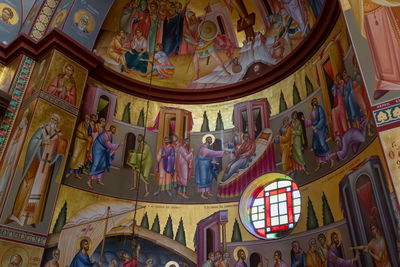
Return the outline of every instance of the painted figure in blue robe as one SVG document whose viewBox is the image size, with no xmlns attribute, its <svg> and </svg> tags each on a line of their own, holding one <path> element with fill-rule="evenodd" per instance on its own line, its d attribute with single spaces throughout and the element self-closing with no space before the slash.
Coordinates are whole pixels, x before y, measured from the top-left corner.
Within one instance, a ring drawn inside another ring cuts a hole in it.
<svg viewBox="0 0 400 267">
<path fill-rule="evenodd" d="M 343 71 L 344 86 L 343 87 L 343 96 L 345 104 L 347 115 L 349 121 L 351 126 L 354 127 L 358 128 L 361 117 L 361 114 L 360 109 L 358 105 L 354 96 L 353 89 L 353 85 L 352 87 L 353 82 L 349 75 L 347 75 L 346 71 Z"/>
<path fill-rule="evenodd" d="M 88 255 L 89 247 L 89 243 L 86 239 L 82 239 L 80 243 L 80 249 L 73 259 L 69 267 L 88 267 L 97 266 L 97 265 L 94 260 L 91 260 Z"/>
<path fill-rule="evenodd" d="M 120 144 L 113 144 L 112 141 L 113 134 L 117 133 L 116 132 L 116 126 L 111 125 L 108 130 L 99 135 L 95 140 L 92 147 L 92 157 L 93 161 L 89 175 L 90 175 L 87 185 L 93 189 L 92 180 L 97 180 L 97 184 L 104 185 L 103 180 L 105 171 L 109 171 L 112 161 L 113 161 L 115 152 L 119 148 Z"/>
<path fill-rule="evenodd" d="M 311 119 L 313 132 L 312 145 L 315 157 L 317 162 L 317 166 L 315 171 L 319 170 L 321 164 L 325 163 L 330 162 L 330 167 L 334 166 L 333 165 L 333 161 L 330 156 L 330 150 L 328 145 L 326 141 L 326 138 L 328 134 L 328 129 L 327 120 L 325 112 L 322 107 L 318 103 L 318 98 L 313 98 L 311 102 L 312 106 Z"/>
<path fill-rule="evenodd" d="M 213 195 L 211 192 L 213 179 L 216 179 L 219 173 L 219 170 L 216 159 L 218 158 L 222 158 L 224 154 L 224 151 L 216 151 L 212 150 L 212 145 L 216 138 L 210 134 L 203 137 L 203 144 L 200 149 L 195 161 L 195 181 L 198 193 L 200 191 L 202 199 L 207 199 Z"/>
<path fill-rule="evenodd" d="M 147 73 L 147 69 L 149 57 L 149 55 L 147 51 L 147 42 L 144 36 L 143 37 L 143 32 L 141 28 L 137 28 L 136 33 L 131 43 L 131 47 L 132 47 L 131 51 L 127 52 L 125 55 L 126 64 L 128 69 L 138 70 L 142 74 L 140 75 L 144 75 Z"/>
<path fill-rule="evenodd" d="M 319 15 L 321 10 L 322 10 L 322 7 L 324 3 L 324 0 L 309 0 L 309 5 L 310 5 L 313 12 L 315 18 L 318 18 Z"/>
<path fill-rule="evenodd" d="M 300 246 L 299 242 L 298 241 L 294 241 L 292 242 L 291 257 L 291 267 L 306 267 L 306 255 Z"/>
<path fill-rule="evenodd" d="M 164 52 L 169 55 L 174 54 L 178 55 L 180 45 L 182 44 L 183 36 L 184 17 L 186 12 L 186 9 L 188 2 L 186 2 L 184 8 L 179 12 L 177 8 L 177 3 L 172 2 L 168 2 L 167 7 L 167 15 L 163 23 L 163 32 L 162 43 Z"/>
</svg>

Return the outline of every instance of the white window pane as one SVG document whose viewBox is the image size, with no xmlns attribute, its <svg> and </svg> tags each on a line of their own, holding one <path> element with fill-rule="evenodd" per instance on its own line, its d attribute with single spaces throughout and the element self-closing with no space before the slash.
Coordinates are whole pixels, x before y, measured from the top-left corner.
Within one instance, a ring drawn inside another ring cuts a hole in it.
<svg viewBox="0 0 400 267">
<path fill-rule="evenodd" d="M 282 215 L 287 214 L 287 203 L 285 202 L 280 202 L 279 205 L 279 214 Z"/>
<path fill-rule="evenodd" d="M 265 225 L 265 221 L 263 220 L 259 221 L 257 221 L 253 222 L 253 224 L 256 229 L 263 228 Z"/>
<path fill-rule="evenodd" d="M 301 207 L 300 206 L 296 206 L 295 205 L 294 210 L 295 215 L 296 213 L 300 213 L 301 209 Z"/>
<path fill-rule="evenodd" d="M 260 218 L 258 219 L 265 219 L 265 213 L 259 213 L 258 217 Z"/>
<path fill-rule="evenodd" d="M 270 213 L 271 211 L 271 216 L 277 216 L 278 214 L 278 204 L 273 204 L 270 206 L 271 210 Z"/>
<path fill-rule="evenodd" d="M 280 216 L 280 224 L 287 224 L 288 222 L 288 216 L 286 215 L 282 216 Z"/>
<path fill-rule="evenodd" d="M 278 187 L 281 188 L 286 187 L 291 185 L 291 181 L 279 181 L 278 183 Z"/>
<path fill-rule="evenodd" d="M 272 217 L 271 220 L 271 225 L 274 226 L 279 225 L 279 217 Z"/>
<path fill-rule="evenodd" d="M 292 192 L 293 196 L 292 194 L 293 198 L 299 198 L 300 197 L 300 193 L 299 190 L 296 190 Z"/>
<path fill-rule="evenodd" d="M 264 212 L 265 208 L 264 205 L 258 207 L 258 212 L 261 213 L 259 212 Z"/>
<path fill-rule="evenodd" d="M 294 226 L 292 222 L 290 225 L 289 223 L 289 229 L 292 229 Z"/>
<path fill-rule="evenodd" d="M 294 206 L 299 205 L 301 204 L 301 200 L 299 197 L 298 199 L 294 199 L 293 202 L 293 204 Z"/>
<path fill-rule="evenodd" d="M 284 194 L 279 194 L 278 196 L 278 200 L 281 201 L 286 201 L 286 193 L 282 193 Z"/>
<path fill-rule="evenodd" d="M 258 214 L 253 214 L 252 216 L 252 220 L 253 222 L 257 220 L 258 220 Z"/>
<path fill-rule="evenodd" d="M 256 207 L 252 207 L 251 209 L 251 213 L 254 214 L 258 213 L 258 208 Z"/>
<path fill-rule="evenodd" d="M 266 187 L 265 186 L 265 191 L 269 191 L 272 190 L 277 189 L 277 184 L 278 183 L 274 182 L 270 184 Z"/>
<path fill-rule="evenodd" d="M 297 222 L 299 218 L 300 214 L 295 214 L 294 219 L 295 222 Z"/>
<path fill-rule="evenodd" d="M 269 196 L 269 192 L 267 192 L 266 191 L 265 196 Z"/>
<path fill-rule="evenodd" d="M 264 204 L 264 198 L 259 198 L 255 199 L 255 200 L 253 204 L 253 206 L 259 206 Z"/>
<path fill-rule="evenodd" d="M 266 228 L 267 232 L 270 232 L 272 230 L 270 229 L 272 228 L 268 227 Z"/>
<path fill-rule="evenodd" d="M 291 187 L 287 187 L 287 192 L 291 191 Z"/>
<path fill-rule="evenodd" d="M 270 197 L 270 203 L 274 203 L 278 202 L 278 196 L 276 195 L 274 195 Z"/>
</svg>

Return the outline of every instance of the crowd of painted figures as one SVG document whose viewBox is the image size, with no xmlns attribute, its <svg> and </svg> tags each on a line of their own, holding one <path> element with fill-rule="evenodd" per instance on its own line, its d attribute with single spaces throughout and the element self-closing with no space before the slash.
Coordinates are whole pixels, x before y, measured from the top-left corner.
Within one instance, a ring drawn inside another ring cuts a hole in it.
<svg viewBox="0 0 400 267">
<path fill-rule="evenodd" d="M 132 0 L 124 8 L 120 15 L 119 30 L 112 39 L 105 55 L 121 68 L 121 72 L 135 72 L 144 77 L 152 73 L 162 79 L 173 77 L 175 68 L 170 59 L 171 56 L 192 54 L 195 71 L 195 79 L 199 79 L 200 71 L 199 59 L 210 56 L 214 58 L 225 74 L 229 76 L 232 75 L 226 68 L 223 60 L 216 50 L 223 50 L 228 58 L 232 60 L 234 52 L 234 44 L 227 34 L 218 33 L 214 38 L 208 39 L 201 36 L 201 23 L 205 21 L 206 15 L 197 15 L 187 7 L 190 1 L 183 3 L 176 1 L 156 0 L 152 1 L 142 0 L 138 1 Z M 289 34 L 293 35 L 299 33 L 304 37 L 310 30 L 306 4 L 295 0 L 280 1 L 274 0 L 267 3 L 272 13 L 268 16 L 272 23 L 279 22 L 281 31 L 276 34 L 276 38 L 286 38 L 290 42 Z M 236 8 L 241 18 L 245 18 L 247 13 L 243 1 L 228 1 L 223 1 L 231 13 Z M 323 0 L 308 1 L 315 18 L 319 15 L 323 4 Z M 254 31 L 249 35 L 246 31 L 246 38 L 245 42 L 254 40 Z M 153 65 L 148 68 L 149 63 Z"/>
<path fill-rule="evenodd" d="M 221 170 L 218 159 L 226 155 L 232 154 L 233 158 L 226 166 L 223 179 L 227 180 L 241 169 L 246 168 L 250 163 L 255 151 L 255 141 L 250 138 L 248 134 L 238 133 L 233 142 L 227 145 L 232 150 L 213 150 L 213 145 L 215 138 L 211 133 L 203 136 L 203 142 L 196 157 L 190 147 L 190 139 L 185 139 L 180 143 L 177 136 L 164 137 L 162 146 L 154 157 L 151 149 L 141 133 L 137 136 L 138 145 L 137 149 L 130 150 L 126 162 L 132 169 L 133 175 L 133 185 L 129 190 L 136 190 L 139 180 L 143 180 L 145 187 L 144 197 L 149 196 L 149 177 L 154 164 L 156 164 L 155 176 L 158 189 L 154 194 L 155 196 L 165 191 L 171 197 L 171 190 L 175 189 L 177 194 L 186 199 L 190 197 L 187 193 L 188 182 L 194 173 L 197 192 L 201 193 L 202 198 L 207 199 L 213 195 L 212 190 L 213 180 L 217 178 Z M 93 189 L 93 182 L 104 186 L 103 180 L 106 171 L 109 171 L 116 152 L 122 144 L 113 144 L 113 136 L 117 130 L 117 126 L 111 125 L 106 129 L 106 120 L 102 118 L 98 119 L 96 114 L 86 115 L 84 121 L 80 122 L 76 131 L 73 150 L 69 165 L 69 171 L 66 175 L 66 179 L 72 175 L 78 179 L 82 179 L 80 174 L 84 173 L 89 176 L 87 183 L 88 187 Z"/>
<path fill-rule="evenodd" d="M 303 171 L 308 175 L 310 170 L 306 169 L 306 161 L 304 157 L 304 152 L 308 147 L 306 132 L 306 127 L 312 127 L 312 142 L 311 146 L 316 160 L 317 166 L 314 172 L 318 171 L 323 163 L 329 163 L 330 168 L 333 167 L 335 156 L 338 162 L 346 159 L 351 149 L 355 154 L 359 147 L 366 139 L 366 135 L 373 136 L 373 126 L 371 113 L 368 107 L 368 100 L 365 89 L 362 89 L 363 85 L 361 77 L 356 68 L 351 78 L 345 71 L 337 74 L 335 82 L 332 87 L 332 108 L 329 120 L 324 109 L 318 102 L 318 98 L 313 98 L 311 102 L 312 108 L 309 120 L 305 117 L 303 112 L 293 111 L 290 118 L 286 117 L 282 120 L 282 125 L 279 131 L 279 136 L 275 138 L 275 143 L 279 144 L 279 147 L 282 159 L 282 169 L 284 173 L 291 176 L 297 171 Z M 337 150 L 333 153 L 328 144 L 327 140 L 330 135 L 335 142 Z M 329 132 L 328 121 L 332 122 L 332 131 L 333 137 Z"/>
</svg>

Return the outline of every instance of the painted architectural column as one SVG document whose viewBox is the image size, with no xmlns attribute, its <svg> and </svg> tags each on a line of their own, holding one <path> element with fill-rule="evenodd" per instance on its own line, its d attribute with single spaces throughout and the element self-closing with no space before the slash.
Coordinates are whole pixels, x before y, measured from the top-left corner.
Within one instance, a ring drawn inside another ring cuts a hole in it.
<svg viewBox="0 0 400 267">
<path fill-rule="evenodd" d="M 74 127 L 77 121 L 79 109 L 88 74 L 88 70 L 56 50 L 51 50 L 36 63 L 30 58 L 23 56 L 12 87 L 13 98 L 5 119 L 1 125 L 3 141 L 8 137 L 7 145 L 1 145 L 4 151 L 0 171 L 0 249 L 4 239 L 8 240 L 8 247 L 22 248 L 26 251 L 35 251 L 36 255 L 29 252 L 26 261 L 33 263 L 32 256 L 40 261 L 49 231 L 55 205 L 69 149 L 72 139 Z M 28 244 L 29 246 L 21 245 L 21 243 Z"/>
</svg>

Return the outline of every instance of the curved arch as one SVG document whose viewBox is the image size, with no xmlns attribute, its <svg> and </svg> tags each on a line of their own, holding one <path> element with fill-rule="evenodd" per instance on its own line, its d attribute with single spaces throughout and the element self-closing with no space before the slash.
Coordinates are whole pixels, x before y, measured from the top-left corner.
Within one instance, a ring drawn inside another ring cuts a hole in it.
<svg viewBox="0 0 400 267">
<path fill-rule="evenodd" d="M 135 231 L 135 235 L 141 238 L 148 240 L 169 250 L 184 258 L 189 261 L 196 265 L 197 261 L 197 257 L 196 252 L 190 249 L 178 242 L 171 239 L 170 238 L 139 226 L 136 226 Z M 128 226 L 124 225 L 125 226 L 115 227 L 106 235 L 109 236 L 128 235 L 132 235 L 132 226 Z"/>
</svg>

